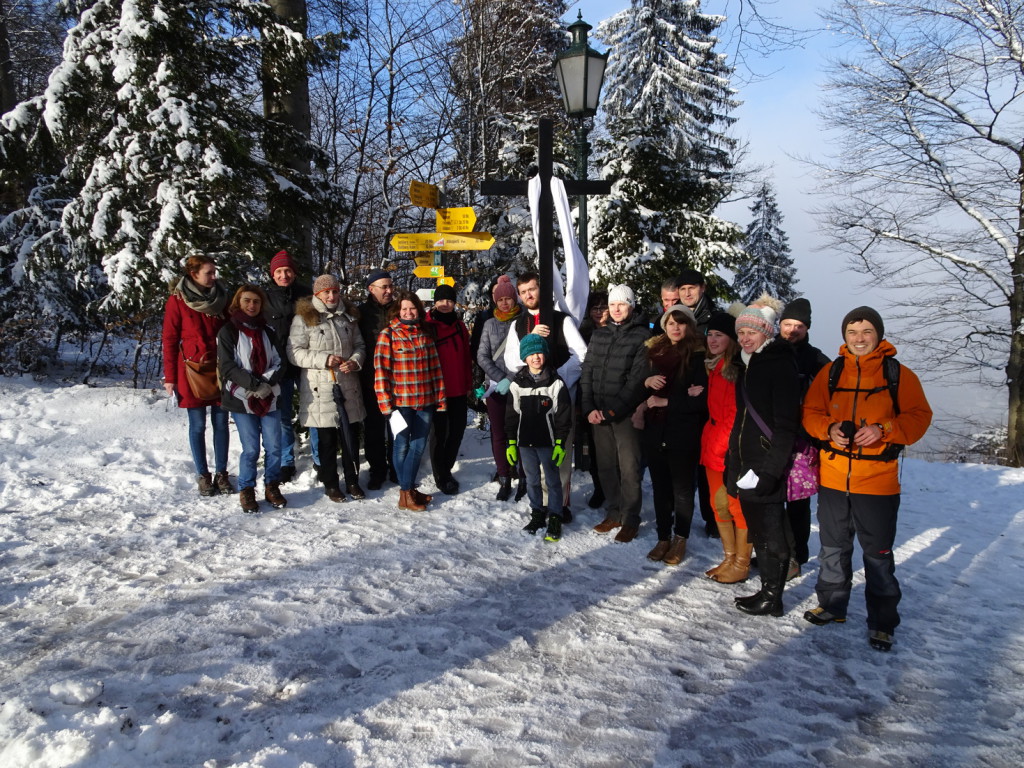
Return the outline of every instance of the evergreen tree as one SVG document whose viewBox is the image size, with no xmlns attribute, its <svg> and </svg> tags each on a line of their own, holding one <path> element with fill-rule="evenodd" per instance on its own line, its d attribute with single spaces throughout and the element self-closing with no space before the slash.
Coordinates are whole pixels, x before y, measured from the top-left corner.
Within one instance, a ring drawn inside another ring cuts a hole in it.
<svg viewBox="0 0 1024 768">
<path fill-rule="evenodd" d="M 478 209 L 477 230 L 492 232 L 497 243 L 491 250 L 456 255 L 455 272 L 466 275 L 466 299 L 487 303 L 489 282 L 501 273 L 536 269 L 536 255 L 526 198 L 477 198 L 481 180 L 524 178 L 536 164 L 537 128 L 540 117 L 566 121 L 552 69 L 555 54 L 566 47 L 566 34 L 559 20 L 566 8 L 565 0 L 463 0 L 450 68 L 451 81 L 456 100 L 453 130 L 453 159 L 450 165 L 449 195 Z"/>
<path fill-rule="evenodd" d="M 800 295 L 793 287 L 796 281 L 794 264 L 791 257 L 787 236 L 781 227 L 782 216 L 778 208 L 772 187 L 765 182 L 759 191 L 756 199 L 751 207 L 752 219 L 746 230 L 743 247 L 747 257 L 747 266 L 737 274 L 733 287 L 743 303 L 748 305 L 764 292 L 777 298 L 785 304 Z"/>
<path fill-rule="evenodd" d="M 603 104 L 607 137 L 599 143 L 604 177 L 613 181 L 612 195 L 592 201 L 591 276 L 600 282 L 626 282 L 638 291 L 641 301 L 656 302 L 662 281 L 689 267 L 706 274 L 714 294 L 724 288 L 714 274 L 717 267 L 735 267 L 740 254 L 736 246 L 741 234 L 735 225 L 715 217 L 713 212 L 729 191 L 735 141 L 723 132 L 735 121 L 727 113 L 736 105 L 729 84 L 730 68 L 715 50 L 715 31 L 722 18 L 703 14 L 697 0 L 633 0 L 630 7 L 603 23 L 598 33 L 615 51 L 608 64 Z"/>
<path fill-rule="evenodd" d="M 58 222 L 68 250 L 64 269 L 70 273 L 78 290 L 99 298 L 103 311 L 125 313 L 158 308 L 166 297 L 166 285 L 180 270 L 182 259 L 195 250 L 214 255 L 228 274 L 243 270 L 255 257 L 263 260 L 277 239 L 266 227 L 268 194 L 286 185 L 297 189 L 296 205 L 315 207 L 324 189 L 313 179 L 268 163 L 262 142 L 268 125 L 258 110 L 261 76 L 266 80 L 265 46 L 273 46 L 270 60 L 290 63 L 307 60 L 307 42 L 286 30 L 267 4 L 237 0 L 97 0 L 90 2 L 67 0 L 66 10 L 81 11 L 67 38 L 62 62 L 52 73 L 38 109 L 17 109 L 5 117 L 0 133 L 0 147 L 8 158 L 19 137 L 41 133 L 31 122 L 40 116 L 64 164 L 59 173 L 69 190 Z M 23 252 L 25 243 L 16 238 L 2 247 Z M 28 261 L 39 255 L 35 244 L 28 247 Z M 275 138 L 283 141 L 281 123 L 276 123 Z"/>
</svg>

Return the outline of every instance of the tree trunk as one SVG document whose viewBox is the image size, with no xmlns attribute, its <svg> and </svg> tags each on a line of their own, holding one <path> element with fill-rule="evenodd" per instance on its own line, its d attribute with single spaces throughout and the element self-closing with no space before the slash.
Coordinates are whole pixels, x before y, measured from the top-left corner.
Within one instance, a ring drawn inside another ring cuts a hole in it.
<svg viewBox="0 0 1024 768">
<path fill-rule="evenodd" d="M 1011 331 L 1009 357 L 1006 370 L 1008 391 L 1008 410 L 1007 461 L 1010 466 L 1017 467 L 1024 466 L 1024 157 L 1021 157 L 1017 179 L 1019 190 L 1017 244 L 1011 277 L 1012 291 L 1009 301 Z"/>
<path fill-rule="evenodd" d="M 311 131 L 308 72 L 304 63 L 299 67 L 274 66 L 275 62 L 265 59 L 263 70 L 263 93 L 265 117 L 290 128 L 307 143 L 310 139 Z M 308 216 L 298 213 L 296 201 L 276 190 L 271 190 L 268 201 L 270 222 L 282 241 L 277 244 L 268 244 L 274 252 L 280 247 L 287 248 L 299 266 L 299 271 L 312 279 L 312 231 Z M 281 141 L 280 137 L 271 135 L 265 141 L 265 150 L 270 161 L 287 175 L 289 171 L 304 177 L 310 173 L 310 163 L 305 148 L 292 141 Z M 268 0 L 268 5 L 286 26 L 306 37 L 308 24 L 306 0 Z"/>
<path fill-rule="evenodd" d="M 0 114 L 4 114 L 12 110 L 17 104 L 13 64 L 9 36 L 9 29 L 7 23 L 7 0 L 0 0 Z"/>
</svg>

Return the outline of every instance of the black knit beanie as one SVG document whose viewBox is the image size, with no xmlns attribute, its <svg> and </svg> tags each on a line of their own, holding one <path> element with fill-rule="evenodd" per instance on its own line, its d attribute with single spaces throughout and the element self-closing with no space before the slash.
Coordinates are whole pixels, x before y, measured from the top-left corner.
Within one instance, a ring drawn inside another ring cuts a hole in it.
<svg viewBox="0 0 1024 768">
<path fill-rule="evenodd" d="M 726 312 L 719 311 L 712 314 L 708 322 L 707 331 L 718 331 L 732 338 L 734 341 L 738 339 L 735 326 L 736 324 L 736 318 L 732 315 Z"/>
<path fill-rule="evenodd" d="M 883 322 L 881 317 L 877 311 L 870 307 L 866 306 L 862 306 L 851 310 L 844 318 L 842 322 L 842 334 L 845 339 L 845 330 L 849 324 L 863 321 L 867 321 L 873 326 L 877 333 L 879 340 L 883 339 L 885 335 Z"/>
<path fill-rule="evenodd" d="M 811 306 L 809 301 L 804 298 L 797 298 L 788 303 L 784 309 L 780 317 L 780 322 L 788 319 L 798 321 L 802 323 L 809 329 L 811 325 Z"/>
</svg>

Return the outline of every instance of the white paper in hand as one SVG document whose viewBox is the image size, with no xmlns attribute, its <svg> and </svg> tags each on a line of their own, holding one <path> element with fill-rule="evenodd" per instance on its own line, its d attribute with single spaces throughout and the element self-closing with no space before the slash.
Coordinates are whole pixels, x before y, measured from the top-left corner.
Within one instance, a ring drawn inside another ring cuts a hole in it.
<svg viewBox="0 0 1024 768">
<path fill-rule="evenodd" d="M 397 435 L 408 427 L 406 420 L 403 417 L 400 411 L 396 409 L 392 413 L 390 419 L 391 433 Z"/>
<path fill-rule="evenodd" d="M 737 487 L 741 489 L 753 489 L 757 486 L 759 479 L 755 472 L 751 469 L 737 481 Z"/>
</svg>

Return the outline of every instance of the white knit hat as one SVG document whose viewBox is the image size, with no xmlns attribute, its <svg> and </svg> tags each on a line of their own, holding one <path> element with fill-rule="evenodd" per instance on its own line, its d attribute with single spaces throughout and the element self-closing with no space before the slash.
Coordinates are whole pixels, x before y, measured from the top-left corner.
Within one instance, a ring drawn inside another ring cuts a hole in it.
<svg viewBox="0 0 1024 768">
<path fill-rule="evenodd" d="M 610 284 L 608 290 L 608 300 L 609 304 L 614 303 L 627 303 L 631 307 L 635 307 L 635 298 L 633 290 L 624 284 L 618 285 Z"/>
</svg>

